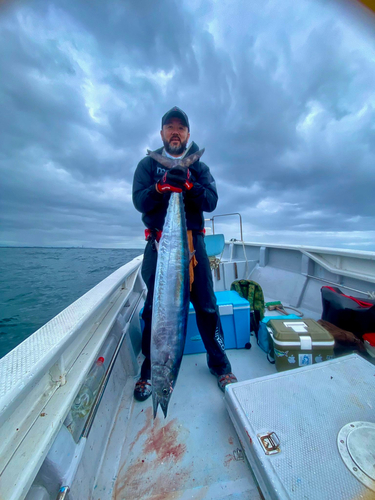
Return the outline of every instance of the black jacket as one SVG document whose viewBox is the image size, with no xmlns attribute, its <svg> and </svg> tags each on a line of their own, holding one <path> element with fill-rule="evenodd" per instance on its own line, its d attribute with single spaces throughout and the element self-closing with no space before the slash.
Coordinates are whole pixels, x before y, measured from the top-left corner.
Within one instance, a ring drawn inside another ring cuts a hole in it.
<svg viewBox="0 0 375 500">
<path fill-rule="evenodd" d="M 133 184 L 133 202 L 136 209 L 142 213 L 142 220 L 147 228 L 162 230 L 169 202 L 170 194 L 159 194 L 156 190 L 155 184 L 158 182 L 165 172 L 165 168 L 160 164 L 148 156 L 139 162 L 134 175 Z M 204 227 L 204 222 L 203 211 L 207 212 L 211 212 L 216 208 L 218 197 L 216 189 L 215 181 L 211 174 L 208 166 L 201 161 L 197 161 L 189 167 L 192 181 L 194 185 L 192 189 L 184 194 L 184 198 L 186 214 L 187 228 L 194 230 L 202 230 Z M 199 150 L 198 146 L 193 142 L 189 148 L 187 156 L 196 152 Z M 156 153 L 162 154 L 163 148 L 155 150 Z"/>
</svg>

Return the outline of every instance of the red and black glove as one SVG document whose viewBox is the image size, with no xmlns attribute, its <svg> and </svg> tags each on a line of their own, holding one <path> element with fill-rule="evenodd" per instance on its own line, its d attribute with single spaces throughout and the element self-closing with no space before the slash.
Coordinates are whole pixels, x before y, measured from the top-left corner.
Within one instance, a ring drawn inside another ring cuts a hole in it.
<svg viewBox="0 0 375 500">
<path fill-rule="evenodd" d="M 189 169 L 182 167 L 176 166 L 166 172 L 160 181 L 156 184 L 156 188 L 158 192 L 162 193 L 171 192 L 175 192 L 179 193 L 183 191 L 188 191 L 193 187 L 193 183 L 191 177 Z"/>
</svg>

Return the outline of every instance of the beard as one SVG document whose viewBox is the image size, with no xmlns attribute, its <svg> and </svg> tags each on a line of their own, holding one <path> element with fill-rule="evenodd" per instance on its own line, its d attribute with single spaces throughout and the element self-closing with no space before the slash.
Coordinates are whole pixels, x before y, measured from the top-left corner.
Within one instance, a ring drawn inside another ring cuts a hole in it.
<svg viewBox="0 0 375 500">
<path fill-rule="evenodd" d="M 179 142 L 181 143 L 177 146 L 171 146 L 171 145 L 168 141 L 164 140 L 163 141 L 164 147 L 167 153 L 168 153 L 172 155 L 179 156 L 183 154 L 186 149 L 187 144 L 187 140 L 184 142 Z"/>
</svg>

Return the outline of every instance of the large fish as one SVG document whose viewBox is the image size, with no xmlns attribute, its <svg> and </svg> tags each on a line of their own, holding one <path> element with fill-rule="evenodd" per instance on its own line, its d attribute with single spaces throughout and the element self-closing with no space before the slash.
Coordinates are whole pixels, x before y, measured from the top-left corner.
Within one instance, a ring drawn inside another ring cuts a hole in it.
<svg viewBox="0 0 375 500">
<path fill-rule="evenodd" d="M 151 335 L 151 368 L 153 411 L 155 419 L 159 403 L 166 418 L 169 401 L 175 385 L 179 371 L 185 344 L 189 304 L 189 267 L 190 255 L 188 245 L 186 220 L 184 203 L 182 193 L 171 193 L 161 239 L 159 244 L 153 303 Z M 174 160 L 148 150 L 150 156 L 165 167 L 169 169 L 178 165 L 187 168 L 199 159 L 203 155 L 204 149 L 181 160 Z"/>
</svg>

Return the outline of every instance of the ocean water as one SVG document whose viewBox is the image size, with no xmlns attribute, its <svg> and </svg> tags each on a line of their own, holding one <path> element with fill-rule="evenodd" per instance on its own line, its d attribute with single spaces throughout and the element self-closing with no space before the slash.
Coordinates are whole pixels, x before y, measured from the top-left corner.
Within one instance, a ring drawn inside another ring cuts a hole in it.
<svg viewBox="0 0 375 500">
<path fill-rule="evenodd" d="M 0 358 L 2 357 L 73 302 L 117 269 L 142 253 L 140 249 L 103 249 L 69 248 L 0 248 Z"/>
</svg>

